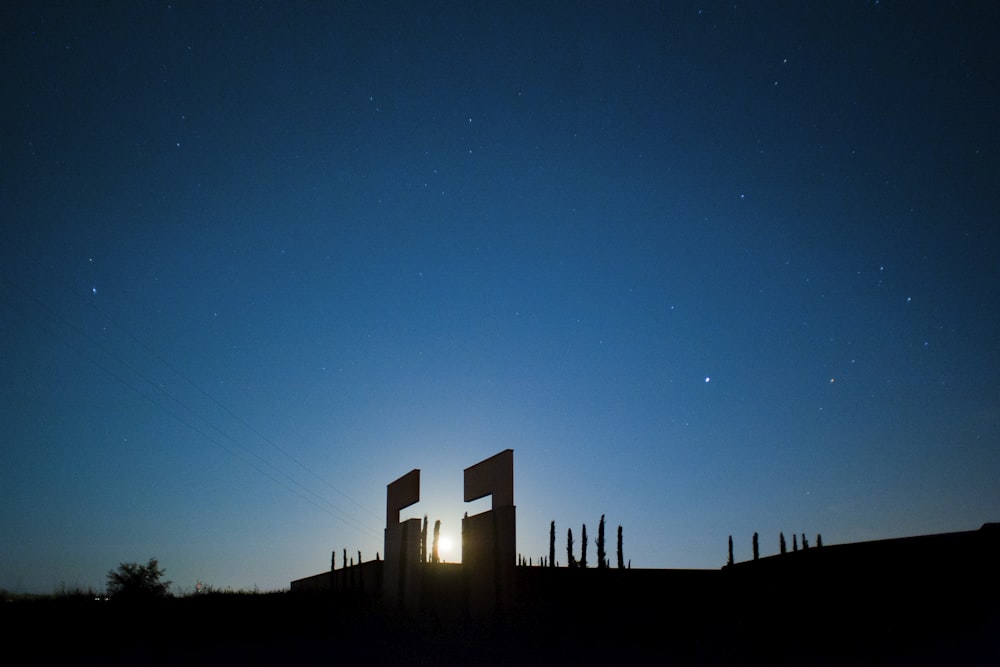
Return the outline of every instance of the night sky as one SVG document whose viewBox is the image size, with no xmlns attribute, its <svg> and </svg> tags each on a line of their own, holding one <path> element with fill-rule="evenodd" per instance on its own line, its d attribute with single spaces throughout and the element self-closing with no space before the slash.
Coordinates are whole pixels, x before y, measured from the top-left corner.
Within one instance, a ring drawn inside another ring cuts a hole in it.
<svg viewBox="0 0 1000 667">
<path fill-rule="evenodd" d="M 0 345 L 0 588 L 24 593 L 95 587 L 121 562 L 157 558 L 179 593 L 203 583 L 220 588 L 273 590 L 329 567 L 331 550 L 371 559 L 382 549 L 386 484 L 413 468 L 422 468 L 422 500 L 402 515 L 442 520 L 442 533 L 458 541 L 462 514 L 488 509 L 489 500 L 462 503 L 462 469 L 508 447 L 514 450 L 519 552 L 536 560 L 548 552 L 549 521 L 557 521 L 557 560 L 565 564 L 565 531 L 587 525 L 593 564 L 598 520 L 607 515 L 610 556 L 619 523 L 632 567 L 719 568 L 732 533 L 737 561 L 751 558 L 751 535 L 760 532 L 762 556 L 777 553 L 779 530 L 829 544 L 975 528 L 1000 518 L 1000 11 L 996 3 L 894 2 L 42 2 L 19 0 L 0 7 Z"/>
</svg>

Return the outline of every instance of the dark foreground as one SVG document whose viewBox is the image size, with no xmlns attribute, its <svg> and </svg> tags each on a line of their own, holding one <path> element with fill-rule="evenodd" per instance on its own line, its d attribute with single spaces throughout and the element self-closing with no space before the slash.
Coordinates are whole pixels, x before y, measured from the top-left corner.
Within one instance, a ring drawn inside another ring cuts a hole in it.
<svg viewBox="0 0 1000 667">
<path fill-rule="evenodd" d="M 950 599 L 885 600 L 876 595 L 844 604 L 823 604 L 808 589 L 774 592 L 770 600 L 756 592 L 749 597 L 721 596 L 710 585 L 698 602 L 665 599 L 650 600 L 596 599 L 583 593 L 560 602 L 538 602 L 490 621 L 474 621 L 461 614 L 441 614 L 427 609 L 404 615 L 384 610 L 376 598 L 346 595 L 222 594 L 164 600 L 139 606 L 83 598 L 5 602 L 1 618 L 8 654 L 22 653 L 20 664 L 103 665 L 299 664 L 420 665 L 561 665 L 565 664 L 790 665 L 1000 665 L 1000 610 L 994 602 L 970 595 L 968 601 L 951 608 L 933 606 Z"/>
<path fill-rule="evenodd" d="M 619 664 L 724 665 L 1000 665 L 1000 525 L 988 524 L 974 531 L 817 548 L 732 565 L 722 570 L 668 570 L 516 568 L 512 589 L 496 590 L 504 609 L 485 618 L 470 618 L 469 609 L 481 608 L 460 566 L 421 566 L 418 591 L 405 613 L 386 608 L 377 594 L 381 586 L 354 576 L 321 576 L 309 580 L 332 583 L 325 591 L 264 594 L 210 594 L 138 604 L 77 598 L 1 601 L 0 622 L 8 655 L 18 655 L 18 664 L 100 665 L 330 664 L 381 665 L 562 665 Z"/>
</svg>

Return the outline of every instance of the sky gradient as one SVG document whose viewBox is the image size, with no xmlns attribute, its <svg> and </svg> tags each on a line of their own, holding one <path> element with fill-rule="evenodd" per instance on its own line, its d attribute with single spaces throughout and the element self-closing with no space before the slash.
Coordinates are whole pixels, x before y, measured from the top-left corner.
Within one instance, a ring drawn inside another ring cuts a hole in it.
<svg viewBox="0 0 1000 667">
<path fill-rule="evenodd" d="M 598 520 L 624 527 L 625 556 L 636 567 L 718 568 L 733 534 L 737 560 L 749 559 L 755 530 L 764 556 L 778 551 L 778 533 L 821 535 L 826 544 L 975 528 L 1000 518 L 1000 137 L 1000 65 L 995 2 L 646 3 L 170 2 L 13 3 L 1 7 L 0 137 L 0 393 L 0 588 L 23 593 L 104 586 L 106 573 L 120 562 L 158 559 L 179 592 L 201 582 L 221 588 L 273 590 L 329 567 L 331 550 L 371 558 L 382 549 L 386 484 L 413 468 L 422 468 L 422 501 L 402 514 L 442 520 L 442 533 L 459 539 L 461 516 L 489 506 L 462 503 L 462 469 L 508 447 L 514 450 L 519 553 L 546 556 L 550 520 L 557 521 L 557 559 L 565 564 L 565 529 L 588 525 L 593 563 Z"/>
</svg>

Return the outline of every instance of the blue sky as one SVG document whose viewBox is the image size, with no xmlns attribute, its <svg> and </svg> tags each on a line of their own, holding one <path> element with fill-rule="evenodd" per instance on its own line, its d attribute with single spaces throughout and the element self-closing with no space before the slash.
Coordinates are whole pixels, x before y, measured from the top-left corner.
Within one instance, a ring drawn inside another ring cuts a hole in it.
<svg viewBox="0 0 1000 667">
<path fill-rule="evenodd" d="M 457 539 L 462 515 L 488 506 L 462 503 L 462 470 L 504 448 L 514 448 L 519 552 L 534 558 L 547 553 L 549 521 L 556 520 L 560 562 L 567 528 L 623 525 L 626 557 L 636 567 L 720 567 L 732 533 L 738 559 L 750 558 L 750 536 L 760 532 L 762 554 L 777 552 L 778 533 L 822 533 L 825 544 L 975 528 L 998 519 L 1000 458 L 1000 347 L 998 339 L 998 51 L 984 26 L 998 18 L 990 2 L 951 8 L 862 1 L 779 5 L 716 3 L 431 3 L 408 9 L 393 3 L 16 3 L 3 9 L 2 193 L 0 423 L 5 462 L 0 471 L 0 589 L 46 593 L 61 585 L 103 588 L 105 573 L 120 563 L 157 557 L 176 587 L 278 588 L 328 567 L 330 551 L 381 552 L 386 484 L 413 468 L 422 468 L 422 500 L 402 516 L 427 516 Z"/>
</svg>

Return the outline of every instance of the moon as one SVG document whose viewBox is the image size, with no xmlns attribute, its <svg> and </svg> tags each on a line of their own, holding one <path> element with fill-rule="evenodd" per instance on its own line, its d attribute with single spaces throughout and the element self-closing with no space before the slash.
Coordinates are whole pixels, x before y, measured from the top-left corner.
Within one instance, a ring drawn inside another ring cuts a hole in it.
<svg viewBox="0 0 1000 667">
<path fill-rule="evenodd" d="M 448 536 L 440 535 L 438 542 L 438 550 L 441 555 L 449 554 L 453 546 L 452 540 Z"/>
</svg>

